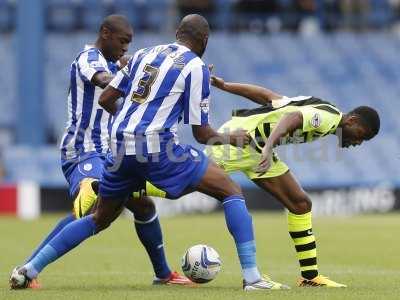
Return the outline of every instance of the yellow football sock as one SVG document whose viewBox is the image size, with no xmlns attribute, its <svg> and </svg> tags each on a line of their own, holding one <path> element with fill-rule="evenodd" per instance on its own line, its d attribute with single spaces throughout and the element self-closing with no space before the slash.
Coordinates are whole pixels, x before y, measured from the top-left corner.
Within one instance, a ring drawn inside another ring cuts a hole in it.
<svg viewBox="0 0 400 300">
<path fill-rule="evenodd" d="M 288 227 L 289 233 L 294 242 L 295 248 L 297 253 L 297 257 L 299 261 L 301 273 L 304 278 L 308 279 L 312 279 L 318 275 L 317 256 L 315 237 L 312 231 L 312 216 L 311 212 L 302 215 L 298 215 L 288 212 L 287 216 L 288 222 Z"/>
<path fill-rule="evenodd" d="M 80 183 L 80 187 L 79 192 L 77 196 L 74 201 L 74 206 L 73 211 L 77 219 L 81 218 L 89 213 L 91 208 L 92 208 L 95 203 L 97 199 L 97 195 L 93 189 L 92 184 L 92 182 L 96 181 L 96 179 L 90 178 L 84 178 Z"/>
</svg>

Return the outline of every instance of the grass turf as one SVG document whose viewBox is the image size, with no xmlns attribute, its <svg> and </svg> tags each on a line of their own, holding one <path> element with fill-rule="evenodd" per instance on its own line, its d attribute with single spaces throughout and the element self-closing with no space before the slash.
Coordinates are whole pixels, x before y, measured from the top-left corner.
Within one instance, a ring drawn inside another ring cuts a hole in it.
<svg viewBox="0 0 400 300">
<path fill-rule="evenodd" d="M 246 295 L 241 289 L 241 281 L 240 270 L 233 242 L 225 227 L 225 222 L 222 214 L 200 215 L 190 215 L 172 218 L 162 219 L 167 256 L 171 267 L 180 271 L 180 260 L 186 248 L 194 244 L 205 243 L 215 248 L 219 253 L 223 261 L 223 270 L 213 282 L 193 288 L 165 286 L 151 286 L 152 270 L 149 261 L 134 232 L 132 222 L 127 218 L 120 218 L 105 232 L 91 239 L 43 271 L 40 277 L 43 288 L 39 290 L 9 291 L 8 286 L 8 274 L 14 266 L 21 263 L 48 230 L 53 226 L 60 216 L 56 215 L 47 215 L 36 221 L 24 222 L 14 218 L 0 217 L 0 279 L 0 299 L 97 299 L 206 299 L 361 299 L 400 299 L 400 242 L 398 238 L 400 214 L 363 216 L 339 218 L 315 218 L 313 227 L 317 237 L 319 269 L 321 274 L 348 285 L 348 289 L 298 288 L 294 286 L 299 274 L 294 248 L 287 232 L 285 216 L 281 213 L 254 213 L 253 217 L 256 231 L 258 263 L 262 271 L 271 275 L 274 279 L 288 284 L 293 288 L 289 291 L 254 292 Z"/>
</svg>

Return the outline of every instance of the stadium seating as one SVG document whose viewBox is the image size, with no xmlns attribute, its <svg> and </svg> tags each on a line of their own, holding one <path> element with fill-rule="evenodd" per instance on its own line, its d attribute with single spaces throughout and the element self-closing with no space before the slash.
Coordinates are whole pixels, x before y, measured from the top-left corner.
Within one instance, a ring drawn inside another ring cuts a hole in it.
<svg viewBox="0 0 400 300">
<path fill-rule="evenodd" d="M 318 96 L 336 103 L 344 111 L 363 104 L 374 106 L 378 109 L 382 117 L 381 133 L 377 138 L 356 149 L 335 151 L 336 140 L 333 136 L 329 140 L 328 160 L 319 161 L 312 158 L 300 159 L 307 148 L 326 151 L 313 145 L 300 146 L 296 155 L 290 155 L 295 150 L 288 150 L 289 154 L 285 160 L 306 186 L 333 186 L 346 184 L 374 184 L 379 181 L 400 185 L 400 159 L 399 155 L 400 143 L 400 126 L 398 98 L 400 91 L 400 65 L 398 59 L 400 44 L 396 37 L 387 33 L 368 33 L 364 34 L 338 33 L 329 35 L 301 36 L 289 34 L 264 35 L 238 34 L 234 36 L 218 33 L 211 37 L 205 61 L 215 64 L 215 72 L 229 80 L 252 82 L 264 85 L 290 96 L 301 94 Z M 68 72 L 70 63 L 86 42 L 93 42 L 96 34 L 78 33 L 73 35 L 50 34 L 47 39 L 48 50 L 46 64 L 46 112 L 48 123 L 58 137 L 62 134 L 66 118 L 66 97 L 68 86 Z M 32 157 L 29 150 L 11 147 L 3 153 L 10 180 L 21 178 L 32 178 L 47 184 L 64 183 L 58 164 L 58 150 L 53 147 L 41 149 L 39 158 Z M 9 113 L 0 115 L 0 125 L 11 127 L 16 119 L 15 102 L 15 73 L 13 51 L 12 39 L 8 36 L 1 36 L 0 58 L 4 72 L 0 72 L 1 106 L 10 108 Z M 239 108 L 255 106 L 249 102 L 213 89 L 211 116 L 214 125 L 219 126 L 230 117 L 230 110 L 225 107 Z M 169 42 L 174 36 L 151 34 L 142 35 L 137 33 L 131 50 L 154 44 Z M 192 142 L 190 130 L 184 129 L 183 141 Z"/>
<path fill-rule="evenodd" d="M 155 31 L 163 30 L 171 26 L 165 24 L 166 20 L 173 20 L 172 23 L 176 21 L 173 16 L 180 15 L 175 11 L 176 5 L 176 0 L 50 0 L 42 0 L 47 15 L 47 28 L 52 31 L 60 32 L 73 31 L 77 29 L 96 31 L 98 23 L 106 14 L 115 13 L 123 13 L 127 16 L 137 29 Z M 277 6 L 277 11 L 270 13 L 261 10 L 256 13 L 240 12 L 235 11 L 236 0 L 214 0 L 215 10 L 208 16 L 214 29 L 225 30 L 237 29 L 238 25 L 242 24 L 244 28 L 249 28 L 256 31 L 265 31 L 265 24 L 273 18 L 277 22 L 273 22 L 271 27 L 276 29 L 280 27 L 295 29 L 297 23 L 306 16 L 295 8 L 295 0 L 276 0 Z M 316 2 L 316 10 L 314 15 L 320 22 L 322 29 L 332 29 L 346 24 L 357 27 L 357 24 L 363 24 L 376 29 L 388 27 L 396 21 L 396 13 L 392 10 L 392 6 L 395 1 L 389 0 L 369 0 L 369 8 L 366 15 L 352 15 L 350 19 L 336 7 L 335 1 L 321 1 Z M 0 32 L 8 32 L 14 29 L 16 24 L 15 11 L 17 0 L 0 0 Z M 331 5 L 336 8 L 330 9 Z"/>
<path fill-rule="evenodd" d="M 0 35 L 1 42 L 0 45 L 0 62 L 2 71 L 0 73 L 0 88 L 1 92 L 0 103 L 1 107 L 7 107 L 7 113 L 1 114 L 0 119 L 0 127 L 11 127 L 15 119 L 16 113 L 16 88 L 15 90 L 16 82 L 16 77 L 15 69 L 16 58 L 13 54 L 13 50 L 14 42 L 11 36 L 7 35 Z"/>
<path fill-rule="evenodd" d="M 46 9 L 47 15 L 47 25 L 50 30 L 63 31 L 71 31 L 78 28 L 78 6 L 76 2 L 72 2 L 67 0 L 48 0 Z"/>
<path fill-rule="evenodd" d="M 9 31 L 13 28 L 15 17 L 15 6 L 11 1 L 7 0 L 0 0 L 0 32 L 5 32 Z"/>
</svg>

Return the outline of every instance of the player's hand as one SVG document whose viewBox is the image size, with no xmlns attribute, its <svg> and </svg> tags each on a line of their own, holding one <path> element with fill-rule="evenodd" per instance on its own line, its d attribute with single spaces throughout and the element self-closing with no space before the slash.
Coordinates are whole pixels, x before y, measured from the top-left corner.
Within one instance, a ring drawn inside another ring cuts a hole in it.
<svg viewBox="0 0 400 300">
<path fill-rule="evenodd" d="M 118 62 L 119 62 L 119 68 L 121 69 L 125 67 L 128 63 L 128 62 L 132 57 L 132 55 L 125 55 L 121 57 Z"/>
<path fill-rule="evenodd" d="M 250 143 L 251 139 L 250 135 L 248 134 L 246 130 L 240 129 L 237 130 L 229 134 L 229 143 L 234 146 L 238 147 L 243 148 Z"/>
<path fill-rule="evenodd" d="M 265 145 L 262 150 L 261 160 L 259 164 L 254 170 L 256 173 L 263 174 L 267 172 L 271 166 L 273 161 L 273 147 L 268 145 Z"/>
<path fill-rule="evenodd" d="M 223 89 L 225 84 L 225 83 L 223 78 L 212 75 L 211 78 L 210 83 L 211 81 L 211 85 L 216 87 L 220 89 Z"/>
</svg>

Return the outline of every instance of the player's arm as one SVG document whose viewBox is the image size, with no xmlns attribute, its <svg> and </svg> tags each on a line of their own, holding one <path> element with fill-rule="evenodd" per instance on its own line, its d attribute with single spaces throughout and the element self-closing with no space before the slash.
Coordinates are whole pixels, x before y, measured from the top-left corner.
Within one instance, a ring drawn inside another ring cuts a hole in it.
<svg viewBox="0 0 400 300">
<path fill-rule="evenodd" d="M 79 58 L 77 64 L 78 62 L 78 70 L 80 78 L 85 82 L 91 83 L 96 86 L 103 88 L 112 80 L 113 76 L 109 74 L 107 62 L 95 49 L 90 49 L 82 54 Z"/>
<path fill-rule="evenodd" d="M 129 84 L 131 81 L 129 74 L 130 67 L 132 62 L 132 58 L 125 67 L 119 71 L 117 73 L 113 79 L 109 83 L 105 88 L 99 98 L 98 104 L 102 107 L 108 112 L 113 115 L 118 111 L 117 100 L 121 97 L 126 97 L 129 91 L 128 90 Z"/>
<path fill-rule="evenodd" d="M 89 50 L 80 56 L 78 62 L 79 68 L 78 68 L 80 76 L 83 81 L 88 82 L 103 89 L 113 80 L 114 76 L 113 74 L 110 74 L 108 66 L 107 61 L 102 57 L 94 50 Z M 119 68 L 125 67 L 130 60 L 131 56 L 125 54 L 117 63 Z"/>
<path fill-rule="evenodd" d="M 93 76 L 91 80 L 92 83 L 97 86 L 104 89 L 113 79 L 116 76 L 107 72 L 98 72 L 93 75 Z M 126 66 L 132 57 L 131 55 L 123 55 L 125 56 L 121 57 L 117 63 L 118 69 L 120 70 Z"/>
<path fill-rule="evenodd" d="M 275 146 L 280 143 L 281 138 L 285 137 L 287 134 L 291 134 L 297 129 L 301 129 L 303 126 L 303 114 L 297 110 L 296 112 L 292 112 L 284 115 L 277 124 L 271 133 L 267 140 L 265 147 L 273 148 Z"/>
<path fill-rule="evenodd" d="M 91 81 L 94 85 L 99 87 L 103 89 L 110 83 L 115 76 L 107 72 L 98 72 L 94 74 L 91 80 Z"/>
<path fill-rule="evenodd" d="M 240 147 L 244 147 L 250 143 L 250 137 L 245 130 L 238 130 L 231 133 L 220 133 L 216 131 L 210 126 L 208 124 L 203 126 L 199 125 L 192 125 L 192 129 L 193 135 L 198 143 L 202 144 L 213 145 L 230 144 L 234 146 Z"/>
<path fill-rule="evenodd" d="M 185 87 L 183 98 L 185 102 L 184 109 L 184 123 L 192 126 L 193 135 L 197 142 L 204 144 L 213 145 L 230 144 L 236 146 L 242 147 L 250 143 L 250 137 L 245 130 L 241 130 L 230 133 L 220 133 L 214 130 L 209 124 L 209 110 L 210 88 L 209 84 L 210 80 L 210 76 L 209 69 L 203 65 L 198 65 L 193 67 L 185 81 L 187 85 Z M 189 83 L 188 77 L 191 79 Z"/>
<path fill-rule="evenodd" d="M 218 77 L 214 76 L 211 76 L 211 84 L 216 87 L 227 92 L 241 96 L 246 98 L 256 103 L 263 105 L 267 104 L 273 100 L 281 99 L 283 96 L 263 87 L 251 84 L 239 83 L 229 82 L 225 82 L 223 78 Z"/>
<path fill-rule="evenodd" d="M 273 147 L 279 144 L 281 139 L 288 134 L 292 134 L 295 130 L 303 127 L 303 114 L 298 111 L 284 115 L 277 124 L 271 133 L 267 140 L 265 145 L 262 150 L 262 157 L 260 162 L 257 168 L 256 167 L 256 172 L 263 173 L 267 171 L 271 165 L 272 161 L 272 155 Z"/>
<path fill-rule="evenodd" d="M 118 110 L 117 101 L 119 98 L 123 96 L 123 93 L 119 90 L 109 85 L 103 90 L 103 91 L 99 98 L 99 102 L 98 100 L 99 105 L 112 115 L 116 114 L 117 110 Z"/>
<path fill-rule="evenodd" d="M 117 63 L 118 69 L 119 70 L 123 69 L 128 63 L 131 58 L 132 60 L 133 56 L 131 55 L 123 55 L 118 61 Z"/>
</svg>

